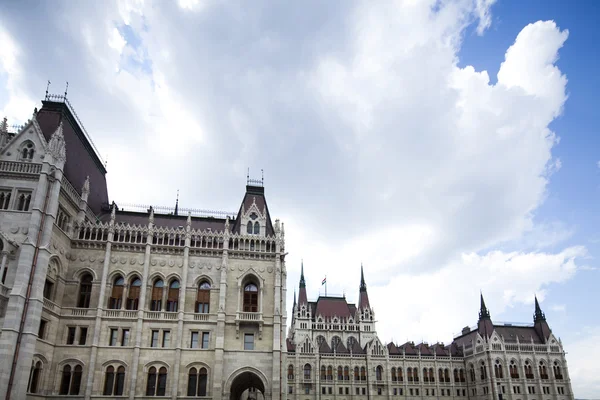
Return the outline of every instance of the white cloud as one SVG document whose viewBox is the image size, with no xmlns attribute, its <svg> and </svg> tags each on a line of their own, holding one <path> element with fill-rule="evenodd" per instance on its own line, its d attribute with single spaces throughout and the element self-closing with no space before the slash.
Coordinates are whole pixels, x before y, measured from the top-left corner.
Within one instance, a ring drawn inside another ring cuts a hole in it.
<svg viewBox="0 0 600 400">
<path fill-rule="evenodd" d="M 600 357 L 600 349 L 597 344 L 600 339 L 600 326 L 590 326 L 583 328 L 580 332 L 579 338 L 568 344 L 566 349 L 568 353 L 567 357 L 569 370 L 575 397 L 580 398 L 597 399 L 600 392 L 600 381 L 598 377 L 600 373 L 600 369 L 596 360 Z"/>
<path fill-rule="evenodd" d="M 119 55 L 122 54 L 123 50 L 127 43 L 116 27 L 112 30 L 111 36 L 109 38 L 108 45 L 112 48 L 117 51 Z"/>
</svg>

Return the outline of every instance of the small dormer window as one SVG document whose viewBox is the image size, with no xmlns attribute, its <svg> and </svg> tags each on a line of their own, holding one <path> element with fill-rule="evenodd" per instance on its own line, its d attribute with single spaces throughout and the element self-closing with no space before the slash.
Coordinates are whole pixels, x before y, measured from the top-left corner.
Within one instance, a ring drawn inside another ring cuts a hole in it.
<svg viewBox="0 0 600 400">
<path fill-rule="evenodd" d="M 258 215 L 254 212 L 250 214 L 250 219 L 254 221 L 255 220 L 258 218 Z"/>
<path fill-rule="evenodd" d="M 252 212 L 249 216 L 250 219 L 247 224 L 247 234 L 251 234 L 258 235 L 260 234 L 260 225 L 258 221 L 255 221 L 258 219 L 258 215 L 254 212 Z"/>
<path fill-rule="evenodd" d="M 30 161 L 33 159 L 34 153 L 34 146 L 32 142 L 30 141 L 25 141 L 22 146 L 19 154 L 22 161 Z"/>
</svg>

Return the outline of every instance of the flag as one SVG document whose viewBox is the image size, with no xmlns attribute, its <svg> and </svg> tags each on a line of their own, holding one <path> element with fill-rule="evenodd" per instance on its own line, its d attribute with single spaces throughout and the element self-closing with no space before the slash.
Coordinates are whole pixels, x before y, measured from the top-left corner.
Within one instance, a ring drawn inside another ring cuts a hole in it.
<svg viewBox="0 0 600 400">
<path fill-rule="evenodd" d="M 325 285 L 326 283 L 326 276 L 322 281 L 322 285 Z"/>
</svg>

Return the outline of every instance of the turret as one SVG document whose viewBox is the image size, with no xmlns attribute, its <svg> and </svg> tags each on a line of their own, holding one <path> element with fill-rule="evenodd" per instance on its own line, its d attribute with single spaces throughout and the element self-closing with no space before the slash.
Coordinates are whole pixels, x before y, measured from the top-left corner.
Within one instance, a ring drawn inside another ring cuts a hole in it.
<svg viewBox="0 0 600 400">
<path fill-rule="evenodd" d="M 364 277 L 364 275 L 363 266 L 361 262 L 361 279 L 359 291 L 359 304 L 358 306 L 359 310 L 370 309 L 369 297 L 368 296 L 367 289 Z"/>
<path fill-rule="evenodd" d="M 536 296 L 534 297 L 535 301 L 534 324 L 534 328 L 541 339 L 545 342 L 547 341 L 551 333 L 551 330 L 546 320 L 545 314 L 542 311 Z"/>
<path fill-rule="evenodd" d="M 487 308 L 482 294 L 480 296 L 480 308 L 478 325 L 478 329 L 479 333 L 482 337 L 487 338 L 491 336 L 494 329 L 493 323 L 492 323 L 489 311 Z"/>
<path fill-rule="evenodd" d="M 299 286 L 299 291 L 298 304 L 299 306 L 306 305 L 308 304 L 306 291 L 306 287 L 303 269 L 303 262 L 302 260 L 301 267 L 301 274 Z"/>
</svg>

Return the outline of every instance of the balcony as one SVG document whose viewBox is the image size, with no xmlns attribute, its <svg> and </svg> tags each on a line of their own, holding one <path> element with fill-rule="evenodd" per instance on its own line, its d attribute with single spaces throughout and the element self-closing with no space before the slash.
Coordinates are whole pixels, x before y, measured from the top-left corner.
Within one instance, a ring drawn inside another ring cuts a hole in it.
<svg viewBox="0 0 600 400">
<path fill-rule="evenodd" d="M 240 324 L 257 324 L 259 328 L 259 339 L 262 339 L 263 320 L 263 316 L 262 312 L 250 312 L 238 311 L 236 314 L 235 324 L 236 322 L 236 337 L 240 338 L 239 337 L 239 330 Z"/>
<path fill-rule="evenodd" d="M 145 311 L 145 319 L 154 320 L 177 320 L 178 318 L 178 312 L 155 311 L 154 311 Z"/>
<path fill-rule="evenodd" d="M 138 311 L 136 310 L 130 310 L 112 309 L 108 309 L 103 311 L 103 316 L 109 318 L 131 319 L 133 319 L 137 318 Z"/>
</svg>

